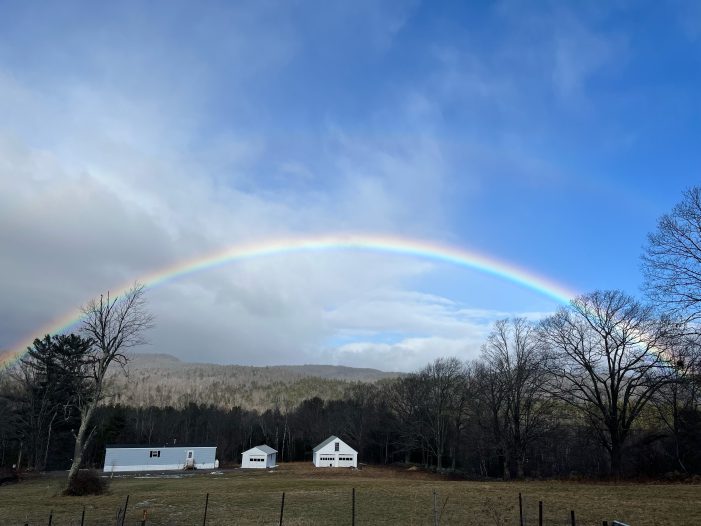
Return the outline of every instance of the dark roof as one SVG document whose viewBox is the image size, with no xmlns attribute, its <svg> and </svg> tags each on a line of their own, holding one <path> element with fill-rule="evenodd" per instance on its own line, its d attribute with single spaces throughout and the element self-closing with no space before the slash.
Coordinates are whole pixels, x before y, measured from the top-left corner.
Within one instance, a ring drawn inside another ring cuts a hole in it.
<svg viewBox="0 0 701 526">
<path fill-rule="evenodd" d="M 324 447 L 335 440 L 341 440 L 334 436 L 332 435 L 322 442 L 315 447 L 313 449 L 314 452 Z"/>
<path fill-rule="evenodd" d="M 190 448 L 213 447 L 217 447 L 216 444 L 208 443 L 210 444 L 199 444 L 178 443 L 174 444 L 107 444 L 104 446 L 107 448 L 138 448 L 145 449 L 149 448 L 152 449 L 175 448 Z"/>
</svg>

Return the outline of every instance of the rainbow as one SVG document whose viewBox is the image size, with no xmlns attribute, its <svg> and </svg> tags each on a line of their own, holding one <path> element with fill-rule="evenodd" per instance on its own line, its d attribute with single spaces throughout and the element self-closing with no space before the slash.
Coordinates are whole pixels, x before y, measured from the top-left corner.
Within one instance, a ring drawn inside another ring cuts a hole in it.
<svg viewBox="0 0 701 526">
<path fill-rule="evenodd" d="M 154 287 L 194 273 L 205 271 L 231 263 L 250 259 L 295 253 L 350 250 L 383 253 L 424 259 L 474 269 L 501 278 L 537 292 L 555 300 L 559 303 L 566 303 L 578 294 L 572 290 L 527 270 L 480 253 L 431 241 L 369 234 L 339 234 L 310 237 L 288 237 L 247 244 L 234 245 L 207 255 L 184 261 L 162 268 L 140 277 L 110 291 L 114 295 L 123 294 L 136 281 L 148 287 Z M 22 340 L 10 350 L 0 354 L 0 370 L 11 366 L 25 354 L 35 337 L 62 332 L 76 325 L 81 319 L 80 308 L 66 313 L 37 330 L 33 335 Z"/>
</svg>

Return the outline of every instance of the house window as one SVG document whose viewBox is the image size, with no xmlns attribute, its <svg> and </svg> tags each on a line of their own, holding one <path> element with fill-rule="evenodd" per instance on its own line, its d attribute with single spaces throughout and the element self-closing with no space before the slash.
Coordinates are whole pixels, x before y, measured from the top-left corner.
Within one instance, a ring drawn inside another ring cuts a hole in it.
<svg viewBox="0 0 701 526">
<path fill-rule="evenodd" d="M 340 443 L 338 442 L 336 442 L 335 445 L 335 451 L 338 452 L 340 447 Z"/>
<path fill-rule="evenodd" d="M 151 450 L 150 453 L 150 458 L 152 458 L 156 457 L 156 458 L 160 457 L 161 450 Z"/>
</svg>

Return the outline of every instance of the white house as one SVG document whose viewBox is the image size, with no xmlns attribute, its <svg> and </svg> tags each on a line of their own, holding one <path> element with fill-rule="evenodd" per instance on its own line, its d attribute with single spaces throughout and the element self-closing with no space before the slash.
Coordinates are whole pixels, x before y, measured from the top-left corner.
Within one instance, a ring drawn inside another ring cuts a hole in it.
<svg viewBox="0 0 701 526">
<path fill-rule="evenodd" d="M 241 468 L 257 468 L 262 469 L 276 467 L 276 457 L 277 451 L 266 445 L 259 445 L 242 453 L 242 459 Z"/>
<path fill-rule="evenodd" d="M 172 445 L 155 446 L 151 445 L 107 445 L 103 470 L 105 472 L 146 471 L 178 470 L 189 469 L 213 469 L 219 466 L 216 457 L 216 447 L 212 446 L 192 445 L 194 446 L 182 445 L 178 446 Z"/>
<path fill-rule="evenodd" d="M 357 467 L 357 451 L 335 436 L 331 436 L 319 444 L 313 450 L 313 464 L 317 467 Z"/>
</svg>

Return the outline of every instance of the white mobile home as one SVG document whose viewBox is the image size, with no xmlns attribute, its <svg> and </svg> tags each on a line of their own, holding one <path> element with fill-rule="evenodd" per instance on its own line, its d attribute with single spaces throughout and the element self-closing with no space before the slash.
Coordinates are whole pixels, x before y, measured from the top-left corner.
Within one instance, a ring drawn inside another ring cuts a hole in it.
<svg viewBox="0 0 701 526">
<path fill-rule="evenodd" d="M 214 469 L 219 466 L 216 457 L 216 446 L 208 446 L 166 445 L 162 446 L 142 445 L 107 445 L 103 472 L 152 471 L 194 469 Z"/>
<path fill-rule="evenodd" d="M 242 453 L 242 460 L 241 467 L 244 468 L 260 468 L 259 469 L 272 468 L 276 466 L 276 457 L 277 451 L 266 445 L 259 445 Z"/>
<path fill-rule="evenodd" d="M 317 467 L 357 467 L 357 451 L 335 436 L 331 436 L 313 448 L 313 464 Z"/>
</svg>

